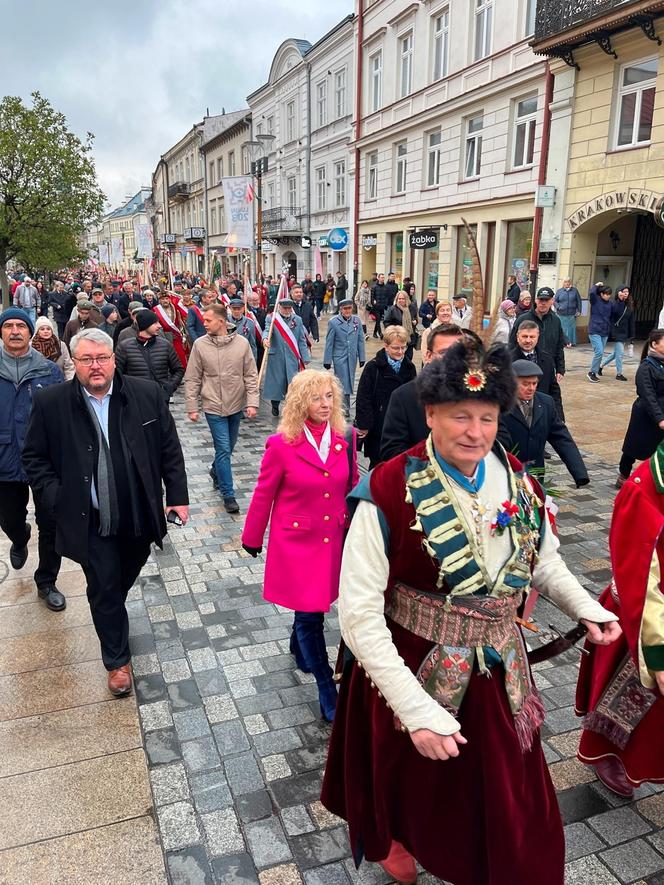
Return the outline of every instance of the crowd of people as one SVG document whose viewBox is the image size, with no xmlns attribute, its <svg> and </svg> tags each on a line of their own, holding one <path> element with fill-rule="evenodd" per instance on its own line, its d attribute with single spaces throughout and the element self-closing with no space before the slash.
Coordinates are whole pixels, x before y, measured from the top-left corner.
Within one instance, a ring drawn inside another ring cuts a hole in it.
<svg viewBox="0 0 664 885">
<path fill-rule="evenodd" d="M 154 544 L 161 545 L 169 523 L 184 525 L 190 516 L 185 462 L 170 406 L 182 383 L 186 415 L 193 424 L 205 418 L 211 438 L 210 476 L 228 514 L 239 514 L 231 462 L 243 419 L 255 420 L 263 396 L 278 422 L 266 445 L 240 541 L 252 558 L 266 552 L 263 598 L 293 611 L 290 647 L 296 666 L 316 679 L 321 716 L 333 725 L 321 801 L 348 824 L 354 859 L 377 861 L 398 882 L 415 882 L 418 861 L 432 874 L 460 885 L 527 881 L 536 864 L 542 885 L 563 885 L 563 827 L 538 734 L 545 712 L 533 682 L 521 629 L 522 603 L 533 587 L 585 628 L 592 650 L 579 683 L 579 708 L 587 712 L 579 755 L 611 790 L 625 796 L 644 780 L 662 780 L 659 754 L 642 752 L 640 733 L 656 736 L 664 719 L 664 702 L 651 689 L 664 690 L 664 600 L 659 587 L 661 516 L 664 496 L 664 329 L 650 333 L 636 379 L 637 393 L 623 452 L 611 548 L 635 566 L 614 568 L 614 582 L 597 603 L 562 561 L 545 485 L 546 445 L 555 449 L 579 488 L 590 482 L 589 472 L 565 422 L 562 391 L 566 348 L 575 345 L 573 323 L 581 308 L 569 279 L 557 293 L 545 286 L 531 299 L 510 276 L 498 316 L 485 328 L 462 293 L 443 301 L 433 289 L 418 303 L 413 282 L 379 274 L 350 297 L 343 273 L 323 286 L 322 276 L 257 282 L 228 278 L 213 284 L 186 277 L 152 284 L 65 274 L 49 289 L 24 276 L 12 286 L 13 306 L 0 313 L 0 524 L 11 543 L 10 564 L 20 570 L 27 560 L 31 529 L 26 510 L 32 489 L 38 535 L 37 593 L 55 613 L 67 606 L 57 582 L 62 555 L 81 563 L 110 693 L 122 697 L 133 689 L 126 599 Z M 629 286 L 616 294 L 598 283 L 590 296 L 595 375 L 613 360 L 601 357 L 609 337 L 616 342 L 615 365 L 620 377 L 624 344 L 635 337 Z M 620 528 L 639 508 L 648 508 L 648 544 L 626 552 Z M 342 642 L 335 674 L 330 666 L 324 634 L 324 616 L 338 599 Z M 638 709 L 613 718 L 607 691 L 620 698 L 627 678 L 644 689 Z M 309 368 L 326 306 L 329 310 L 321 370 Z M 369 321 L 381 345 L 367 360 Z M 363 452 L 370 471 L 360 479 L 357 452 Z M 636 459 L 652 459 L 629 478 Z M 353 421 L 351 400 L 360 368 Z"/>
</svg>

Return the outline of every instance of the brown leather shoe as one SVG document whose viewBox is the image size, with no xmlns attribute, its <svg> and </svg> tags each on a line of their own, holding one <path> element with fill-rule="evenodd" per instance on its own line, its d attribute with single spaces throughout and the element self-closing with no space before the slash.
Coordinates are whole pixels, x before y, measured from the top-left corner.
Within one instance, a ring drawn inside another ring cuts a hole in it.
<svg viewBox="0 0 664 885">
<path fill-rule="evenodd" d="M 393 840 L 391 846 L 388 856 L 383 860 L 379 861 L 380 866 L 400 885 L 415 885 L 417 878 L 417 869 L 415 861 L 412 855 L 399 843 Z"/>
<path fill-rule="evenodd" d="M 109 690 L 114 696 L 118 697 L 126 695 L 131 692 L 132 686 L 131 665 L 129 663 L 116 669 L 109 671 L 108 676 L 108 686 Z"/>
<path fill-rule="evenodd" d="M 616 757 L 608 757 L 594 763 L 594 767 L 599 780 L 609 789 L 621 797 L 632 798 L 634 790 L 633 786 L 627 777 L 622 763 Z"/>
</svg>

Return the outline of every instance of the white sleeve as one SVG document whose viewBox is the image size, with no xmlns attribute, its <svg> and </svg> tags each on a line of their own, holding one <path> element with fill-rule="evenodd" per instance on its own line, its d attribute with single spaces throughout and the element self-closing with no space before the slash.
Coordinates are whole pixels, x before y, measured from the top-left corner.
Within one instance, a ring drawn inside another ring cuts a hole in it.
<svg viewBox="0 0 664 885">
<path fill-rule="evenodd" d="M 344 548 L 340 579 L 339 617 L 342 636 L 350 649 L 407 731 L 425 728 L 442 735 L 450 735 L 460 730 L 459 723 L 425 691 L 418 679 L 408 668 L 393 643 L 384 617 L 384 595 L 388 580 L 389 564 L 385 552 L 377 508 L 369 502 L 361 500 L 354 515 Z"/>
<path fill-rule="evenodd" d="M 551 526 L 547 522 L 539 553 L 539 557 L 532 576 L 533 587 L 547 598 L 572 619 L 577 621 L 584 619 L 599 623 L 619 620 L 617 616 L 600 605 L 581 585 L 571 573 L 559 554 L 560 543 Z"/>
</svg>

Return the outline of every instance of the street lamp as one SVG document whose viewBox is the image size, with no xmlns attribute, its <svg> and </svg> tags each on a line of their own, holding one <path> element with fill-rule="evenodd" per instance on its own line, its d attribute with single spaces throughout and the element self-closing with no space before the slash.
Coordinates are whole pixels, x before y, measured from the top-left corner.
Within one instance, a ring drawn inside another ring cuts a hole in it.
<svg viewBox="0 0 664 885">
<path fill-rule="evenodd" d="M 243 146 L 247 149 L 251 163 L 251 175 L 256 178 L 257 184 L 256 192 L 257 204 L 256 255 L 256 277 L 263 272 L 262 259 L 262 217 L 263 213 L 262 198 L 262 177 L 268 170 L 268 157 L 275 135 L 257 134 L 256 139 L 244 142 Z"/>
</svg>

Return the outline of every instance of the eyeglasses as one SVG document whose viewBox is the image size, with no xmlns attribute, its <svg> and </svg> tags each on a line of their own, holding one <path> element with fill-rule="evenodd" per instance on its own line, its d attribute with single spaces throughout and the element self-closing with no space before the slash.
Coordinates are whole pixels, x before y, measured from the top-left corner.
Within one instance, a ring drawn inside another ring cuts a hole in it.
<svg viewBox="0 0 664 885">
<path fill-rule="evenodd" d="M 407 346 L 403 345 L 388 344 L 386 347 L 387 349 L 397 351 L 404 352 L 407 350 Z"/>
<path fill-rule="evenodd" d="M 103 355 L 98 357 L 92 357 L 88 356 L 80 358 L 72 357 L 74 361 L 79 363 L 85 367 L 89 367 L 96 363 L 100 366 L 106 366 L 110 362 L 114 355 Z"/>
</svg>

